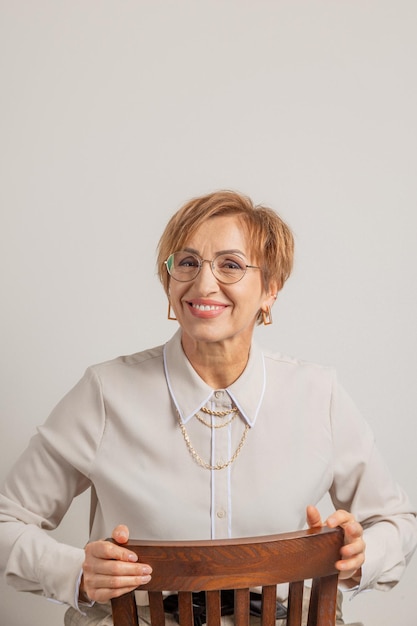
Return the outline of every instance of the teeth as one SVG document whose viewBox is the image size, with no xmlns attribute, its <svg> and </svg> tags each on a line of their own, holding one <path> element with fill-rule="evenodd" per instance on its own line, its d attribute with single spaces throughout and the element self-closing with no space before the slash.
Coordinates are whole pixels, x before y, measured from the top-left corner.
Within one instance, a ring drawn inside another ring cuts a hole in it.
<svg viewBox="0 0 417 626">
<path fill-rule="evenodd" d="M 203 311 L 207 311 L 218 310 L 222 308 L 222 307 L 214 305 L 208 305 L 192 304 L 192 307 L 199 310 Z"/>
</svg>

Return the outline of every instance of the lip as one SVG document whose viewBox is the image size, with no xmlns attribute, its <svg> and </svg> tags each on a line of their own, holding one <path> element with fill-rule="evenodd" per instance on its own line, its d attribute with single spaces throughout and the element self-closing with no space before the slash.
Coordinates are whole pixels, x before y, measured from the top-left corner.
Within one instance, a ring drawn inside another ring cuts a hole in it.
<svg viewBox="0 0 417 626">
<path fill-rule="evenodd" d="M 200 299 L 196 300 L 187 300 L 186 302 L 192 315 L 199 318 L 208 319 L 216 317 L 222 314 L 222 313 L 228 306 L 223 303 L 215 301 L 209 300 L 203 300 Z"/>
</svg>

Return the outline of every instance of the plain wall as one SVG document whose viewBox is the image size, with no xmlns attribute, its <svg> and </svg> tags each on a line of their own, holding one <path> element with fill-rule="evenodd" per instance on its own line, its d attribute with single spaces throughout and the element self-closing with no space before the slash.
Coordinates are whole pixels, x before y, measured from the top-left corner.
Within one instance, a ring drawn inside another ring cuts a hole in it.
<svg viewBox="0 0 417 626">
<path fill-rule="evenodd" d="M 239 190 L 277 209 L 293 228 L 296 239 L 296 269 L 274 306 L 274 325 L 256 330 L 257 339 L 269 348 L 337 368 L 339 377 L 371 424 L 391 470 L 416 504 L 416 252 L 417 40 L 415 32 L 417 6 L 414 0 L 379 1 L 151 0 L 1 0 L 0 9 L 1 113 L 0 117 L 1 281 L 1 436 L 0 472 L 3 479 L 34 431 L 90 364 L 165 342 L 178 327 L 166 319 L 166 299 L 155 273 L 155 249 L 166 220 L 189 197 L 225 187 Z M 346 621 L 360 619 L 368 626 L 415 626 L 417 557 L 391 593 L 368 592 L 345 604 Z M 0 626 L 56 626 L 62 622 L 63 607 L 0 585 Z M 88 497 L 80 497 L 55 535 L 62 540 L 82 547 L 87 539 Z"/>
</svg>

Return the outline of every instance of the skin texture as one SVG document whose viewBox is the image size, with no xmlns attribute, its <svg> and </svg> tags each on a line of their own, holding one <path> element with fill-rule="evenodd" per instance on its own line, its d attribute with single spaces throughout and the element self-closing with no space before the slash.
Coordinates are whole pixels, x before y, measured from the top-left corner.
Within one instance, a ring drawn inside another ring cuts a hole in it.
<svg viewBox="0 0 417 626">
<path fill-rule="evenodd" d="M 182 344 L 184 351 L 197 373 L 213 388 L 226 388 L 238 378 L 246 366 L 257 315 L 260 309 L 265 310 L 275 302 L 277 290 L 276 285 L 270 285 L 267 291 L 263 288 L 260 270 L 248 269 L 242 280 L 230 285 L 219 283 L 214 276 L 208 263 L 203 263 L 200 273 L 192 282 L 179 282 L 171 279 L 169 292 L 170 302 L 182 330 Z M 151 567 L 137 562 L 137 557 L 127 549 L 104 541 L 96 541 L 87 545 L 80 588 L 80 600 L 87 599 L 102 603 L 132 590 L 150 580 Z M 184 247 L 196 252 L 202 259 L 211 260 L 219 252 L 229 250 L 239 251 L 249 265 L 255 265 L 244 231 L 236 216 L 217 216 L 204 222 Z M 360 580 L 360 569 L 364 561 L 365 546 L 362 527 L 349 512 L 341 510 L 334 512 L 323 524 L 319 511 L 313 505 L 306 509 L 306 518 L 309 528 L 325 525 L 332 527 L 340 526 L 344 529 L 345 543 L 341 550 L 341 558 L 336 564 L 341 579 Z M 112 537 L 119 543 L 127 543 L 130 529 L 120 524 L 112 531 Z"/>
</svg>

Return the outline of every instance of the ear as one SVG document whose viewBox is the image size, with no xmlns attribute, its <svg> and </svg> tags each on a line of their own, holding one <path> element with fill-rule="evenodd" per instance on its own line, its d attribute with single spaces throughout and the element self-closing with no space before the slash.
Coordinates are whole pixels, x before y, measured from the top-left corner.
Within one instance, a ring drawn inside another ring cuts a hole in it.
<svg viewBox="0 0 417 626">
<path fill-rule="evenodd" d="M 275 302 L 277 298 L 278 293 L 278 289 L 275 283 L 271 283 L 266 293 L 261 307 L 263 310 L 267 310 L 268 308 L 272 308 L 272 307 Z"/>
</svg>

